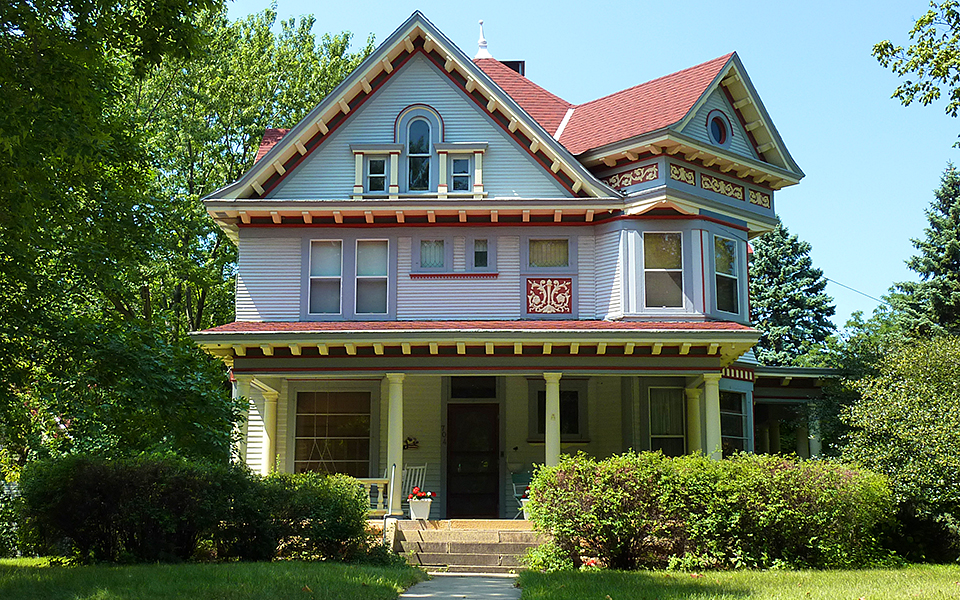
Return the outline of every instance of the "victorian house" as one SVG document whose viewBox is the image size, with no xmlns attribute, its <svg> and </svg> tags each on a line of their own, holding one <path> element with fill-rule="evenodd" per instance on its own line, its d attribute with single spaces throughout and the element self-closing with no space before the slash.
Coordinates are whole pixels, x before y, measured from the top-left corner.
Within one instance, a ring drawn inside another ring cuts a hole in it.
<svg viewBox="0 0 960 600">
<path fill-rule="evenodd" d="M 340 472 L 378 479 L 407 465 L 425 465 L 425 486 L 437 492 L 434 517 L 510 517 L 513 511 L 511 475 L 580 450 L 599 457 L 634 449 L 670 454 L 774 450 L 786 444 L 778 422 L 815 392 L 820 371 L 759 368 L 749 352 L 760 336 L 750 324 L 747 289 L 749 240 L 775 227 L 775 193 L 802 178 L 736 53 L 579 105 L 571 104 L 526 79 L 524 62 L 494 60 L 483 41 L 472 60 L 417 11 L 295 128 L 266 131 L 257 163 L 241 179 L 204 199 L 207 210 L 239 248 L 235 322 L 192 334 L 194 341 L 232 367 L 235 393 L 250 401 L 240 454 L 253 470 Z M 800 453 L 817 452 L 816 437 L 796 423 L 788 435 Z"/>
</svg>

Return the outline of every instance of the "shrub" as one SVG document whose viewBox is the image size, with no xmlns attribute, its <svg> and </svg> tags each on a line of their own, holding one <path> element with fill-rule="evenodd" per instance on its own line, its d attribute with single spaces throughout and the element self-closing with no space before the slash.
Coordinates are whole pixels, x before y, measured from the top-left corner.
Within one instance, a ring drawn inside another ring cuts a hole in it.
<svg viewBox="0 0 960 600">
<path fill-rule="evenodd" d="M 0 558 L 14 557 L 18 554 L 20 543 L 19 524 L 22 500 L 16 488 L 8 485 L 0 478 Z"/>
<path fill-rule="evenodd" d="M 894 504 L 885 478 L 837 464 L 812 461 L 798 462 L 780 457 L 741 454 L 725 461 L 713 461 L 699 455 L 668 459 L 657 453 L 628 453 L 599 462 L 582 455 L 562 459 L 558 466 L 539 470 L 531 486 L 531 513 L 537 527 L 552 534 L 558 548 L 578 567 L 588 558 L 606 567 L 624 569 L 676 567 L 701 568 L 766 567 L 781 565 L 818 568 L 863 566 L 876 561 L 882 556 L 878 537 L 889 523 Z"/>
</svg>

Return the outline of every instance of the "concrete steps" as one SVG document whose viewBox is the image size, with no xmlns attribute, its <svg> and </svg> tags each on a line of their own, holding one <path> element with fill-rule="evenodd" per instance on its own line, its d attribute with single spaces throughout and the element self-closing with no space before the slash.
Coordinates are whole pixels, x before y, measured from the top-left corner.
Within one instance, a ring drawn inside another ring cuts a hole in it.
<svg viewBox="0 0 960 600">
<path fill-rule="evenodd" d="M 394 549 L 402 554 L 412 564 L 429 570 L 462 573 L 511 573 L 522 569 L 519 558 L 530 548 L 542 544 L 546 537 L 532 530 L 532 523 L 527 521 L 477 520 L 413 521 L 398 521 L 394 541 Z"/>
</svg>

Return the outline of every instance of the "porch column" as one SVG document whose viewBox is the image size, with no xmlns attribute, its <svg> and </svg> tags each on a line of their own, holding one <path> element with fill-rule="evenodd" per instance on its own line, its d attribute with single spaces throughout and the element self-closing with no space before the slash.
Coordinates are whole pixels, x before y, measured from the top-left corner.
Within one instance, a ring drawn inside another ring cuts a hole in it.
<svg viewBox="0 0 960 600">
<path fill-rule="evenodd" d="M 276 455 L 276 432 L 278 392 L 272 391 L 260 390 L 265 400 L 265 406 L 263 418 L 264 436 L 263 451 L 263 455 L 261 463 L 261 475 L 268 475 L 274 470 Z"/>
<path fill-rule="evenodd" d="M 392 490 L 390 496 L 393 499 L 389 508 L 391 514 L 401 514 L 401 478 L 403 466 L 403 381 L 405 377 L 405 373 L 387 373 L 386 377 L 389 383 L 388 402 L 387 458 L 386 475 L 390 477 L 392 466 L 396 465 Z"/>
<path fill-rule="evenodd" d="M 801 458 L 810 458 L 809 435 L 808 427 L 802 424 L 798 426 L 796 436 L 796 453 Z"/>
<path fill-rule="evenodd" d="M 808 418 L 809 428 L 809 454 L 811 458 L 819 457 L 822 452 L 822 446 L 820 436 L 819 420 L 815 418 Z"/>
<path fill-rule="evenodd" d="M 248 458 L 248 433 L 249 427 L 251 406 L 250 397 L 250 383 L 248 378 L 236 377 L 233 389 L 233 399 L 243 398 L 246 404 L 245 417 L 242 424 L 237 424 L 238 434 L 238 453 L 242 464 L 249 465 Z"/>
<path fill-rule="evenodd" d="M 701 396 L 701 390 L 698 388 L 685 388 L 686 398 L 686 412 L 687 426 L 686 430 L 687 444 L 687 451 L 691 454 L 703 452 L 701 437 L 701 414 L 700 410 Z"/>
<path fill-rule="evenodd" d="M 559 462 L 560 448 L 560 421 L 559 417 L 560 407 L 560 389 L 559 382 L 563 373 L 542 373 L 545 381 L 545 466 L 556 466 Z"/>
<path fill-rule="evenodd" d="M 719 381 L 721 377 L 721 373 L 705 373 L 704 375 L 706 442 L 705 452 L 711 459 L 718 460 L 722 458 L 721 443 L 721 430 L 719 396 Z"/>
</svg>

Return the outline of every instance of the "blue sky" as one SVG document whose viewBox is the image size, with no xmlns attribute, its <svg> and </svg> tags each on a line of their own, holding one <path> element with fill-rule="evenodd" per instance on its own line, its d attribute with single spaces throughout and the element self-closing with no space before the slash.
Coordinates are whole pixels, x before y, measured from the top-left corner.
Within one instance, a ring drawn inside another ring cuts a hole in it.
<svg viewBox="0 0 960 600">
<path fill-rule="evenodd" d="M 924 213 L 948 161 L 960 161 L 960 151 L 952 147 L 960 133 L 960 120 L 945 116 L 942 105 L 904 107 L 890 97 L 899 80 L 871 57 L 872 45 L 885 38 L 904 45 L 913 22 L 928 9 L 922 0 L 859 2 L 615 2 L 611 1 L 534 3 L 492 0 L 481 2 L 309 2 L 302 0 L 277 0 L 280 19 L 315 14 L 315 33 L 351 31 L 359 44 L 372 32 L 379 44 L 417 8 L 470 56 L 475 53 L 481 18 L 491 54 L 500 60 L 526 60 L 526 77 L 570 102 L 580 103 L 737 51 L 786 145 L 807 176 L 799 184 L 776 194 L 776 210 L 789 230 L 813 245 L 813 261 L 830 279 L 878 298 L 895 282 L 916 279 L 903 263 L 915 251 L 909 239 L 921 237 L 926 223 Z M 869 314 L 879 303 L 832 283 L 827 288 L 837 304 L 836 324 L 841 326 L 855 309 Z M 265 0 L 238 0 L 228 5 L 232 19 L 269 7 Z"/>
</svg>

